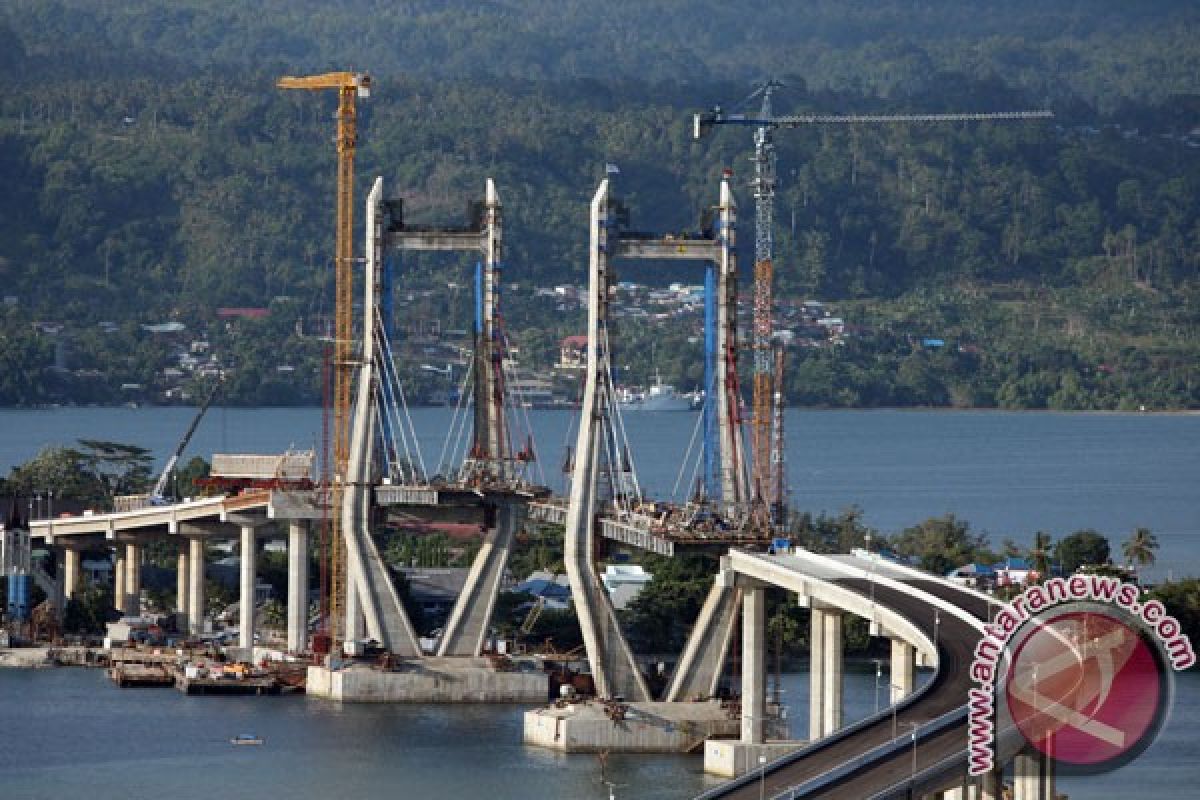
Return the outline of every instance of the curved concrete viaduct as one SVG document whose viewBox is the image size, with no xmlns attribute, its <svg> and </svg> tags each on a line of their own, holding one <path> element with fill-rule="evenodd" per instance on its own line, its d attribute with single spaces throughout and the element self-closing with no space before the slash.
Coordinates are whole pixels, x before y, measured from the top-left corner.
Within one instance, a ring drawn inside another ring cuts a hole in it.
<svg viewBox="0 0 1200 800">
<path fill-rule="evenodd" d="M 785 588 L 822 605 L 868 618 L 874 632 L 904 640 L 929 656 L 936 652 L 936 674 L 926 686 L 897 705 L 856 724 L 818 738 L 809 745 L 700 796 L 701 800 L 720 798 L 877 798 L 920 797 L 943 792 L 942 796 L 1000 798 L 999 774 L 966 782 L 967 726 L 966 701 L 970 687 L 969 668 L 975 646 L 996 602 L 981 594 L 913 569 L 876 559 L 850 556 L 821 556 L 800 550 L 788 555 L 769 556 L 733 551 L 726 564 L 726 579 Z M 1018 756 L 1018 798 L 1052 797 L 1053 779 L 1034 758 Z M 749 684 L 743 683 L 743 711 L 754 717 L 757 700 L 746 697 Z M 761 733 L 743 721 L 743 742 L 753 742 L 746 734 Z M 749 651 L 743 655 L 744 669 L 750 672 L 754 657 Z M 1040 771 L 1045 777 L 1040 781 L 1027 779 Z"/>
</svg>

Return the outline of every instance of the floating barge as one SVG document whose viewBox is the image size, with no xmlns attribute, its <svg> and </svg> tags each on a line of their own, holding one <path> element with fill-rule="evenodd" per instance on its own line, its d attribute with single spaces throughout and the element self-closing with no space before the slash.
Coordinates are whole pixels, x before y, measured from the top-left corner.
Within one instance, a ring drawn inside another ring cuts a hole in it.
<svg viewBox="0 0 1200 800">
<path fill-rule="evenodd" d="M 164 665 L 151 665 L 131 663 L 121 663 L 109 669 L 109 678 L 120 688 L 137 688 L 170 687 L 175 683 L 175 676 L 173 670 Z"/>
<path fill-rule="evenodd" d="M 190 666 L 174 674 L 174 686 L 186 695 L 270 695 L 279 694 L 281 690 L 280 684 L 273 675 L 253 673 L 243 665 L 227 665 L 219 669 L 206 669 Z"/>
<path fill-rule="evenodd" d="M 279 684 L 272 678 L 247 678 L 238 680 L 223 678 L 189 678 L 183 674 L 176 674 L 174 681 L 176 688 L 188 695 L 269 695 L 279 694 L 281 690 Z"/>
</svg>

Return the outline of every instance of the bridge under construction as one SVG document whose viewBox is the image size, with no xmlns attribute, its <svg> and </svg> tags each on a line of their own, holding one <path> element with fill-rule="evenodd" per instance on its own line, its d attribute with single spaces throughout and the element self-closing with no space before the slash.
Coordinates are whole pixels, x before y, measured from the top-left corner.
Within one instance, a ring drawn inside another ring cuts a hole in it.
<svg viewBox="0 0 1200 800">
<path fill-rule="evenodd" d="M 965 665 L 992 611 L 989 598 L 865 552 L 827 557 L 792 547 L 760 512 L 743 435 L 738 378 L 737 204 L 727 172 L 694 232 L 665 234 L 635 230 L 617 192 L 619 175 L 612 170 L 598 186 L 589 208 L 587 359 L 568 494 L 558 498 L 535 476 L 537 453 L 531 435 L 521 436 L 518 410 L 508 389 L 507 344 L 500 311 L 504 268 L 503 206 L 493 180 L 466 225 L 418 226 L 407 223 L 402 202 L 386 200 L 382 178 L 373 183 L 365 207 L 361 342 L 354 357 L 353 400 L 344 470 L 323 480 L 310 453 L 257 461 L 237 456 L 214 457 L 214 474 L 242 490 L 180 503 L 135 502 L 122 511 L 31 522 L 31 536 L 51 549 L 60 563 L 55 576 L 41 575 L 60 610 L 80 589 L 80 552 L 104 548 L 115 550 L 117 604 L 127 614 L 138 614 L 142 563 L 147 544 L 165 541 L 178 545 L 177 605 L 193 634 L 205 628 L 205 545 L 221 538 L 239 542 L 239 648 L 254 658 L 256 555 L 261 539 L 285 536 L 288 550 L 287 649 L 317 655 L 308 673 L 309 692 L 344 701 L 423 702 L 545 702 L 546 675 L 496 669 L 485 656 L 497 595 L 519 532 L 528 520 L 563 525 L 565 566 L 596 700 L 558 703 L 525 713 L 525 742 L 568 752 L 703 751 L 706 769 L 734 779 L 704 797 L 951 797 L 1000 798 L 1002 774 L 967 779 Z M 705 298 L 705 399 L 699 488 L 686 503 L 668 503 L 645 496 L 633 464 L 613 380 L 613 358 L 620 345 L 609 315 L 617 261 L 690 261 L 704 272 Z M 392 349 L 388 295 L 392 270 L 405 252 L 466 252 L 476 257 L 474 343 L 464 446 L 431 472 L 417 444 Z M 653 693 L 599 576 L 596 555 L 602 540 L 670 556 L 699 548 L 722 556 L 706 601 L 661 695 Z M 484 520 L 484 538 L 446 625 L 431 650 L 423 648 L 375 537 L 378 513 L 391 509 L 414 513 L 472 512 Z M 802 740 L 774 740 L 766 685 L 765 592 L 785 592 L 811 611 L 809 736 Z M 872 635 L 891 640 L 891 708 L 848 727 L 843 718 L 844 617 L 867 619 Z M 327 554 L 340 545 L 327 536 L 336 519 L 346 580 L 337 583 L 316 636 L 310 635 L 307 597 L 310 538 Z M 1019 800 L 1054 797 L 1054 771 L 1044 757 L 1010 752 Z M 739 703 L 717 700 L 731 652 L 740 660 Z M 344 661 L 370 639 L 386 653 L 385 666 L 368 667 Z M 913 674 L 918 666 L 933 669 L 933 678 L 918 691 Z"/>
</svg>

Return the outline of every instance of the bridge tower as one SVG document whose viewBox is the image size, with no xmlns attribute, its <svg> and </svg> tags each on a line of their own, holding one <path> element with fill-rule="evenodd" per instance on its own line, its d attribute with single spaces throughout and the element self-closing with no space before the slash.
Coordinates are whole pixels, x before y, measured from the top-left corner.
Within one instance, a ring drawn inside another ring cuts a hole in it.
<svg viewBox="0 0 1200 800">
<path fill-rule="evenodd" d="M 385 245 L 382 178 L 377 178 L 367 198 L 366 217 L 363 345 L 359 361 L 354 411 L 342 504 L 334 513 L 340 513 L 346 542 L 347 570 L 345 635 L 348 640 L 361 636 L 360 620 L 365 621 L 367 633 L 393 654 L 417 658 L 422 654 L 415 633 L 369 530 L 373 488 L 377 481 L 374 472 L 374 451 L 378 418 L 377 389 L 379 371 L 380 285 Z"/>
<path fill-rule="evenodd" d="M 504 377 L 505 339 L 499 319 L 503 268 L 503 231 L 502 206 L 494 181 L 487 179 L 483 201 L 473 204 L 466 224 L 455 226 L 414 225 L 405 220 L 403 200 L 382 201 L 381 181 L 369 211 L 374 227 L 369 227 L 368 260 L 378 274 L 386 249 L 416 252 L 465 252 L 478 254 L 474 279 L 475 286 L 472 366 L 474 419 L 470 445 L 464 460 L 438 489 L 430 488 L 421 474 L 417 485 L 393 485 L 379 489 L 384 493 L 417 501 L 418 505 L 439 504 L 439 495 L 468 495 L 477 500 L 481 492 L 489 531 L 448 620 L 437 651 L 440 656 L 478 656 L 482 652 L 499 585 L 516 534 L 522 522 L 525 500 L 537 492 L 523 482 L 506 419 L 507 395 Z M 369 542 L 363 541 L 362 552 L 368 556 L 364 566 L 373 562 Z M 411 471 L 399 477 L 402 484 L 412 484 L 414 476 Z M 381 331 L 384 320 L 376 313 L 376 329 Z M 376 352 L 386 365 L 390 354 Z M 375 299 L 382 306 L 384 298 Z"/>
<path fill-rule="evenodd" d="M 662 236 L 621 232 L 624 210 L 611 195 L 610 178 L 601 182 L 590 207 L 590 223 L 587 366 L 565 533 L 565 563 L 596 689 L 600 697 L 621 697 L 635 702 L 653 699 L 619 628 L 609 597 L 596 574 L 594 551 L 599 515 L 622 517 L 636 514 L 641 495 L 635 478 L 624 462 L 622 436 L 615 415 L 615 389 L 612 378 L 609 303 L 614 286 L 613 261 L 619 258 L 702 260 L 716 264 L 715 352 L 713 385 L 718 386 L 715 408 L 719 455 L 717 459 L 722 508 L 732 510 L 749 500 L 746 476 L 740 458 L 742 446 L 736 395 L 728 390 L 736 385 L 736 294 L 735 205 L 727 177 L 723 181 L 713 229 L 696 236 Z"/>
</svg>

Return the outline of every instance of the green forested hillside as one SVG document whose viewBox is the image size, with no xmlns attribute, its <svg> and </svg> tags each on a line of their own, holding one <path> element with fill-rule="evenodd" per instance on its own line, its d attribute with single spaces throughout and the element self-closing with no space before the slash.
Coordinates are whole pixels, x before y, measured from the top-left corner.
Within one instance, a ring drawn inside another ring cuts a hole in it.
<svg viewBox="0 0 1200 800">
<path fill-rule="evenodd" d="M 538 284 L 582 282 L 586 203 L 607 161 L 621 165 L 621 192 L 639 227 L 683 230 L 712 199 L 722 165 L 748 177 L 749 132 L 725 129 L 701 144 L 689 141 L 689 114 L 718 102 L 734 106 L 764 74 L 786 78 L 776 111 L 978 110 L 1050 106 L 1059 116 L 1051 123 L 781 131 L 776 272 L 781 296 L 842 301 L 873 334 L 839 352 L 801 353 L 793 401 L 854 405 L 883 403 L 1045 405 L 1082 380 L 1068 407 L 1111 407 L 1138 401 L 1138 392 L 1108 391 L 1095 370 L 1103 364 L 1133 387 L 1169 373 L 1153 405 L 1199 406 L 1196 291 L 1200 267 L 1200 13 L 1187 2 L 824 2 L 534 2 L 307 2 L 13 0 L 0 10 L 0 295 L 14 299 L 0 314 L 0 403 L 45 402 L 57 392 L 44 371 L 56 342 L 31 331 L 33 321 L 65 322 L 75 362 L 95 363 L 106 377 L 64 399 L 111 401 L 120 382 L 151 382 L 163 353 L 134 324 L 175 319 L 203 331 L 219 306 L 261 306 L 281 297 L 284 317 L 329 313 L 333 174 L 332 97 L 274 90 L 277 75 L 351 67 L 369 69 L 376 78 L 375 96 L 362 107 L 359 189 L 379 173 L 412 213 L 431 219 L 456 215 L 495 176 L 507 209 L 510 276 Z M 913 354 L 909 340 L 922 334 L 945 334 L 983 349 L 997 364 Z M 556 331 L 571 324 L 530 309 L 520 325 Z M 456 265 L 424 260 L 411 266 L 427 283 Z M 739 191 L 747 244 L 753 203 L 743 183 Z M 295 360 L 318 356 L 298 340 L 265 352 L 295 349 Z M 274 389 L 235 401 L 287 400 L 288 391 Z M 104 320 L 122 329 L 100 337 L 93 328 Z M 273 322 L 272 336 L 288 337 L 286 320 Z M 248 337 L 238 358 L 256 364 Z M 311 400 L 312 379 L 292 396 Z"/>
</svg>

